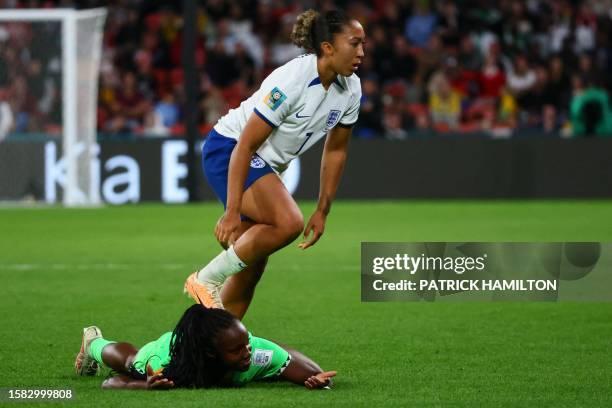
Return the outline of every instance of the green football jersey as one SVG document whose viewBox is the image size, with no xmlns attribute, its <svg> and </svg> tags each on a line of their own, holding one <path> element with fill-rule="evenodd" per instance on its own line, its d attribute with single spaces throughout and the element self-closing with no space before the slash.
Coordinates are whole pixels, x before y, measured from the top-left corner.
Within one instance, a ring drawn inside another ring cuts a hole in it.
<svg viewBox="0 0 612 408">
<path fill-rule="evenodd" d="M 268 340 L 254 336 L 249 332 L 249 342 L 251 346 L 251 363 L 248 370 L 244 372 L 234 372 L 232 375 L 232 382 L 236 385 L 243 385 L 249 382 L 264 379 L 278 377 L 289 363 L 290 359 L 289 353 L 278 345 Z M 155 372 L 166 366 L 170 361 L 170 349 L 172 338 L 172 332 L 166 332 L 156 340 L 148 343 L 139 350 L 133 363 L 134 368 L 141 374 L 146 374 L 146 367 L 148 363 Z"/>
</svg>

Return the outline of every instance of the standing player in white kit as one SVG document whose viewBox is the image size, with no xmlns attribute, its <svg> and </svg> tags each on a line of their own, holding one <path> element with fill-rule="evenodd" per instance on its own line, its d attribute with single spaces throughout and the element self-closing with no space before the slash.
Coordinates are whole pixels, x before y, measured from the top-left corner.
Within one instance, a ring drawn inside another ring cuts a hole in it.
<svg viewBox="0 0 612 408">
<path fill-rule="evenodd" d="M 352 127 L 358 119 L 361 94 L 360 80 L 355 73 L 363 59 L 365 35 L 360 23 L 347 17 L 342 11 L 335 10 L 319 13 L 309 9 L 298 17 L 292 33 L 292 41 L 309 52 L 276 69 L 263 81 L 259 90 L 219 120 L 207 137 L 203 150 L 203 166 L 206 178 L 225 208 L 225 212 L 216 225 L 215 236 L 225 249 L 203 268 L 189 276 L 185 283 L 185 291 L 197 302 L 209 307 L 223 307 L 239 318 L 243 318 L 253 296 L 256 285 L 263 272 L 269 255 L 291 243 L 303 232 L 306 240 L 299 245 L 303 250 L 316 243 L 324 231 L 325 223 L 343 171 Z M 326 138 L 322 157 L 318 205 L 305 228 L 303 217 L 296 203 L 284 186 L 278 174 L 286 169 L 290 161 L 311 147 L 322 137 Z"/>
</svg>

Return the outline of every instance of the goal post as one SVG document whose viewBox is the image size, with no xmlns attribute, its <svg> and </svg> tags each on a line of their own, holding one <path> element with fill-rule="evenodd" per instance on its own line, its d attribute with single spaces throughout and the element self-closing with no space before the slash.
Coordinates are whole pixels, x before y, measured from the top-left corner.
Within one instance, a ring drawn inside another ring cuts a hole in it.
<svg viewBox="0 0 612 408">
<path fill-rule="evenodd" d="M 63 204 L 67 206 L 97 205 L 101 203 L 99 188 L 99 170 L 95 165 L 98 147 L 96 141 L 96 116 L 98 93 L 98 81 L 102 48 L 103 29 L 107 14 L 105 7 L 85 10 L 63 9 L 0 9 L 0 24 L 15 22 L 34 23 L 56 22 L 60 24 L 61 49 L 61 122 L 62 145 L 65 170 L 63 181 Z"/>
</svg>

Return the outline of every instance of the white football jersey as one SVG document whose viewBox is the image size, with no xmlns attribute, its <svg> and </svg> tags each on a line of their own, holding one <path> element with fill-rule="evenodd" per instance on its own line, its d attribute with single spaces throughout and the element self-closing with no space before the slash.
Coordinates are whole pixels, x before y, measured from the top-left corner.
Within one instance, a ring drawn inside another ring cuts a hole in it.
<svg viewBox="0 0 612 408">
<path fill-rule="evenodd" d="M 361 96 L 361 85 L 357 74 L 346 77 L 339 75 L 326 91 L 320 81 L 317 69 L 317 57 L 313 54 L 307 54 L 295 58 L 272 72 L 262 83 L 258 91 L 220 119 L 214 127 L 219 134 L 238 140 L 249 118 L 254 112 L 274 128 L 269 137 L 257 150 L 257 154 L 269 164 L 278 174 L 287 168 L 290 161 L 311 147 L 337 125 L 351 126 L 357 121 Z"/>
</svg>

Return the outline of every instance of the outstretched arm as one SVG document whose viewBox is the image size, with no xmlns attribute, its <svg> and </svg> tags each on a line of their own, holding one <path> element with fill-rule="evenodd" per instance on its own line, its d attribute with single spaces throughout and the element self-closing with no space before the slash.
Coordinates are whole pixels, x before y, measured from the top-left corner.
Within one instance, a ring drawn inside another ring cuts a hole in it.
<svg viewBox="0 0 612 408">
<path fill-rule="evenodd" d="M 135 379 L 127 375 L 118 375 L 107 379 L 103 382 L 102 387 L 104 389 L 128 389 L 161 390 L 174 388 L 174 383 L 166 378 L 160 373 L 155 373 L 149 364 L 147 367 L 147 380 L 141 380 Z"/>
<path fill-rule="evenodd" d="M 102 389 L 148 389 L 146 380 L 137 380 L 133 378 L 126 375 L 117 375 L 106 379 L 102 384 Z"/>
<path fill-rule="evenodd" d="M 305 249 L 315 244 L 323 233 L 327 216 L 329 212 L 339 184 L 347 157 L 348 147 L 352 132 L 352 128 L 337 126 L 330 130 L 325 142 L 320 171 L 320 188 L 317 208 L 311 217 L 304 231 L 304 238 L 308 240 L 299 244 L 300 248 Z M 312 237 L 308 238 L 312 231 Z"/>
<path fill-rule="evenodd" d="M 336 375 L 336 371 L 324 372 L 319 365 L 306 356 L 296 350 L 283 346 L 283 347 L 291 356 L 291 361 L 281 375 L 283 379 L 290 381 L 296 384 L 304 385 L 307 389 L 317 389 L 324 388 L 332 384 L 331 378 Z"/>
</svg>

